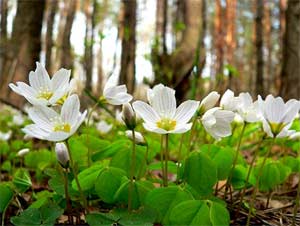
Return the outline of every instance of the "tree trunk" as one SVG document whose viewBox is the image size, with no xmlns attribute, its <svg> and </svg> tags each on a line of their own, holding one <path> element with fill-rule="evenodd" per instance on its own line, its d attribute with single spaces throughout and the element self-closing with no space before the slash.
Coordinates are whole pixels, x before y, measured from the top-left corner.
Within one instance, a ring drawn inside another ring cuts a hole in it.
<svg viewBox="0 0 300 226">
<path fill-rule="evenodd" d="M 7 46 L 6 47 L 7 37 L 7 24 L 8 6 L 8 0 L 1 0 L 1 6 L 0 4 L 1 9 L 0 14 L 1 14 L 0 37 L 0 79 L 1 81 L 1 76 L 3 76 L 2 72 L 4 64 L 6 54 L 6 50 Z"/>
<path fill-rule="evenodd" d="M 237 4 L 236 0 L 226 0 L 226 20 L 227 24 L 226 35 L 225 42 L 226 40 L 226 58 L 227 64 L 231 66 L 230 68 L 229 66 L 229 75 L 228 88 L 235 90 L 238 88 L 237 84 L 233 84 L 237 81 L 234 77 L 234 71 L 230 69 L 232 67 L 236 67 L 235 63 L 234 54 L 236 47 L 236 38 L 235 40 L 236 34 L 236 30 L 235 26 L 236 20 L 236 10 Z"/>
<path fill-rule="evenodd" d="M 289 0 L 287 9 L 286 14 L 286 31 L 284 36 L 283 55 L 283 64 L 281 76 L 281 82 L 282 80 L 280 91 L 281 96 L 287 99 L 294 98 L 299 99 L 300 95 L 300 26 L 299 28 L 300 21 L 300 1 L 296 0 Z"/>
<path fill-rule="evenodd" d="M 256 14 L 255 23 L 256 43 L 255 41 L 256 49 L 256 95 L 260 95 L 259 94 L 264 96 L 264 85 L 263 87 L 264 82 L 263 71 L 264 67 L 263 52 L 263 17 L 264 1 L 260 0 L 256 0 Z"/>
<path fill-rule="evenodd" d="M 223 8 L 221 4 L 221 0 L 216 0 L 215 10 L 214 29 L 215 34 L 214 35 L 214 43 L 216 54 L 215 66 L 216 82 L 216 86 L 220 92 L 223 92 L 224 88 L 224 77 L 223 73 L 224 55 L 224 25 L 225 19 L 223 15 Z"/>
<path fill-rule="evenodd" d="M 152 62 L 154 70 L 155 75 L 155 79 L 154 83 L 162 82 L 176 89 L 176 94 L 178 99 L 182 100 L 190 86 L 189 77 L 193 68 L 195 64 L 195 59 L 198 46 L 200 36 L 201 22 L 201 18 L 202 0 L 180 0 L 183 5 L 183 17 L 185 28 L 182 34 L 182 38 L 176 46 L 178 47 L 170 54 L 166 53 L 164 54 L 160 54 L 156 52 L 156 55 L 152 54 Z"/>
<path fill-rule="evenodd" d="M 60 67 L 62 67 L 68 69 L 72 69 L 73 67 L 73 57 L 70 40 L 71 32 L 73 23 L 75 16 L 77 4 L 77 1 L 73 0 L 69 0 L 68 3 L 68 10 L 65 24 L 63 33 L 61 50 Z"/>
<path fill-rule="evenodd" d="M 265 39 L 266 46 L 267 52 L 266 66 L 265 75 L 265 82 L 264 86 L 265 90 L 267 93 L 271 93 L 270 91 L 272 90 L 274 82 L 272 59 L 273 50 L 272 41 L 272 28 L 271 11 L 270 6 L 269 8 L 268 4 L 265 4 L 264 9 L 264 15 Z"/>
<path fill-rule="evenodd" d="M 45 66 L 49 74 L 51 75 L 53 71 L 52 70 L 52 48 L 54 45 L 52 34 L 53 34 L 54 21 L 56 12 L 58 7 L 58 1 L 54 0 L 49 0 L 47 1 L 48 9 L 47 22 L 47 26 L 45 42 L 46 47 L 45 51 L 46 53 Z"/>
<path fill-rule="evenodd" d="M 162 43 L 163 44 L 158 46 L 162 46 L 163 51 L 165 54 L 167 50 L 166 43 L 166 38 L 167 20 L 167 14 L 168 4 L 167 0 L 157 0 L 156 3 L 156 20 L 155 33 L 157 40 L 158 38 L 158 43 Z"/>
<path fill-rule="evenodd" d="M 135 84 L 135 62 L 136 40 L 136 12 L 137 4 L 136 0 L 123 0 L 124 11 L 124 15 L 122 23 L 123 31 L 124 33 L 122 37 L 122 46 L 121 63 L 121 67 L 119 79 L 119 84 L 126 84 L 129 93 L 133 93 Z"/>
<path fill-rule="evenodd" d="M 93 66 L 93 50 L 94 38 L 95 18 L 95 11 L 96 11 L 95 7 L 95 3 L 96 1 L 94 0 L 93 7 L 91 7 L 91 5 L 90 1 L 85 1 L 85 9 L 86 21 L 85 42 L 84 65 L 84 67 L 86 74 L 86 89 L 90 91 L 92 91 L 92 86 Z"/>
<path fill-rule="evenodd" d="M 5 76 L 1 79 L 0 88 L 1 97 L 15 105 L 22 106 L 24 99 L 15 94 L 7 87 L 10 82 L 23 81 L 28 80 L 28 74 L 30 71 L 35 69 L 35 62 L 39 61 L 39 57 L 41 49 L 41 33 L 45 4 L 45 0 L 40 0 L 38 5 L 33 1 L 26 1 L 18 0 L 17 10 L 13 25 L 12 37 L 9 42 L 8 51 L 8 56 L 4 64 L 3 72 Z"/>
</svg>

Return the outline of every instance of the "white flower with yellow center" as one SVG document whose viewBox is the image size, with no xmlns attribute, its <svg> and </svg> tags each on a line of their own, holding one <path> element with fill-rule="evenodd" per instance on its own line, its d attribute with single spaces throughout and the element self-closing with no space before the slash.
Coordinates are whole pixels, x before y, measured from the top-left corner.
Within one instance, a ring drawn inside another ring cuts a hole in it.
<svg viewBox="0 0 300 226">
<path fill-rule="evenodd" d="M 238 97 L 239 103 L 237 107 L 237 112 L 239 115 L 243 120 L 243 121 L 248 122 L 250 123 L 259 121 L 257 109 L 256 105 L 253 102 L 251 95 L 248 93 L 240 93 Z"/>
<path fill-rule="evenodd" d="M 126 85 L 116 85 L 117 83 L 116 78 L 115 76 L 111 76 L 106 83 L 103 92 L 103 96 L 104 100 L 113 105 L 121 105 L 129 102 L 132 100 L 132 96 L 131 95 L 127 93 L 127 89 Z"/>
<path fill-rule="evenodd" d="M 188 123 L 195 113 L 199 105 L 198 101 L 189 100 L 184 102 L 176 109 L 176 105 L 175 90 L 172 89 L 161 84 L 155 86 L 152 90 L 148 91 L 148 97 L 150 105 L 146 103 L 141 101 L 137 101 L 133 103 L 133 107 L 135 111 L 144 121 L 143 125 L 145 129 L 153 132 L 161 134 L 176 133 L 182 133 L 186 132 L 190 129 L 192 124 Z"/>
<path fill-rule="evenodd" d="M 17 82 L 16 85 L 10 82 L 9 86 L 12 90 L 20 95 L 24 96 L 31 104 L 36 105 L 43 105 L 45 106 L 54 105 L 58 103 L 67 96 L 70 89 L 69 78 L 70 80 L 70 70 L 61 69 L 56 72 L 51 80 L 45 68 L 41 64 L 37 62 L 37 66 L 36 70 L 29 73 L 29 82 L 30 86 L 23 82 Z"/>
<path fill-rule="evenodd" d="M 289 129 L 299 110 L 299 101 L 292 99 L 285 103 L 281 97 L 273 97 L 272 95 L 268 95 L 265 100 L 262 100 L 261 96 L 258 96 L 258 110 L 263 124 L 263 128 L 269 137 L 286 137 L 293 133 Z"/>
<path fill-rule="evenodd" d="M 228 88 L 221 98 L 220 102 L 220 106 L 223 110 L 236 111 L 239 104 L 239 97 L 235 97 L 234 94 L 234 92 L 229 89 Z"/>
<path fill-rule="evenodd" d="M 213 137 L 217 140 L 219 140 L 224 137 L 230 136 L 232 134 L 231 127 L 231 123 L 234 119 L 235 115 L 232 111 L 224 110 L 218 107 L 216 107 L 204 112 L 206 113 L 202 116 L 201 121 L 206 131 Z"/>
<path fill-rule="evenodd" d="M 69 137 L 74 134 L 81 124 L 85 118 L 87 111 L 81 114 L 79 110 L 80 110 L 80 104 L 78 96 L 75 93 L 67 98 L 63 105 L 61 109 L 61 113 L 59 114 L 51 108 L 43 106 L 35 106 L 29 109 L 28 113 L 30 118 L 34 123 L 29 125 L 22 129 L 25 133 L 33 137 L 44 140 L 53 141 L 57 142 L 65 140 Z"/>
</svg>

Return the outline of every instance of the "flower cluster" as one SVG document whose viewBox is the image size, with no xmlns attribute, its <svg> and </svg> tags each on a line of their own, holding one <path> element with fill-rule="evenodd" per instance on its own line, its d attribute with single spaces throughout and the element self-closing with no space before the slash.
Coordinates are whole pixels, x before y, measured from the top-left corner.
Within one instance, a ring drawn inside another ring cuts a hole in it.
<svg viewBox="0 0 300 226">
<path fill-rule="evenodd" d="M 22 82 L 17 82 L 17 85 L 9 84 L 10 88 L 17 93 L 25 97 L 33 106 L 28 109 L 28 114 L 30 118 L 34 123 L 29 125 L 22 129 L 29 136 L 44 140 L 57 142 L 65 140 L 74 134 L 85 118 L 87 112 L 81 113 L 80 110 L 80 106 L 79 97 L 75 94 L 71 94 L 72 90 L 72 83 L 70 80 L 70 71 L 65 69 L 61 69 L 54 74 L 51 79 L 44 67 L 39 63 L 37 63 L 37 67 L 35 71 L 29 73 L 29 85 Z M 54 109 L 59 109 L 59 112 Z"/>
</svg>

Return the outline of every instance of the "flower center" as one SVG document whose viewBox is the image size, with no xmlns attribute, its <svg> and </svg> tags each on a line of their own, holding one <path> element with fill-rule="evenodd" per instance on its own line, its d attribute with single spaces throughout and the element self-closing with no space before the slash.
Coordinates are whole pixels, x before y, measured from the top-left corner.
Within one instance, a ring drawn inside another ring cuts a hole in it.
<svg viewBox="0 0 300 226">
<path fill-rule="evenodd" d="M 176 126 L 176 121 L 171 119 L 165 118 L 162 119 L 156 123 L 158 128 L 165 129 L 163 130 L 169 131 L 174 130 Z"/>
<path fill-rule="evenodd" d="M 49 100 L 53 95 L 53 92 L 49 91 L 48 88 L 44 89 L 46 88 L 42 88 L 39 92 L 37 99 L 38 98 Z"/>
<path fill-rule="evenodd" d="M 269 124 L 271 128 L 271 130 L 274 135 L 278 135 L 285 126 L 285 123 L 279 123 L 269 122 Z"/>
<path fill-rule="evenodd" d="M 70 124 L 66 123 L 62 123 L 60 124 L 56 124 L 53 129 L 54 132 L 59 132 L 57 131 L 69 133 L 71 131 L 71 127 Z"/>
<path fill-rule="evenodd" d="M 67 94 L 65 95 L 59 99 L 56 103 L 56 104 L 63 105 L 63 104 L 67 98 L 68 97 Z"/>
</svg>

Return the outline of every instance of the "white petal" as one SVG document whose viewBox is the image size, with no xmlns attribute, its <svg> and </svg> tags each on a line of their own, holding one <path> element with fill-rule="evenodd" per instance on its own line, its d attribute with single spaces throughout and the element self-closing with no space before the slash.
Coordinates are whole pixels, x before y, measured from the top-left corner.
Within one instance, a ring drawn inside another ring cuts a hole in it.
<svg viewBox="0 0 300 226">
<path fill-rule="evenodd" d="M 21 129 L 24 133 L 32 137 L 33 137 L 44 140 L 46 136 L 48 136 L 49 133 L 45 131 L 36 125 L 35 124 L 32 124 L 28 125 L 24 128 Z"/>
<path fill-rule="evenodd" d="M 61 110 L 61 117 L 63 122 L 67 122 L 71 124 L 75 124 L 73 123 L 76 122 L 77 119 L 80 114 L 80 110 L 79 112 L 80 106 L 80 102 L 78 97 L 76 94 L 72 94 L 74 95 L 69 96 L 64 103 Z"/>
<path fill-rule="evenodd" d="M 175 91 L 172 89 L 168 87 L 161 87 L 158 86 L 153 89 L 154 95 L 152 101 L 152 106 L 159 115 L 164 118 L 173 118 L 176 112 L 176 104 Z"/>
<path fill-rule="evenodd" d="M 114 86 L 106 89 L 106 91 L 104 93 L 105 98 L 111 98 L 116 96 L 117 94 L 122 93 L 127 93 L 127 90 L 126 85 L 121 85 L 119 86 Z"/>
<path fill-rule="evenodd" d="M 83 122 L 86 117 L 87 113 L 87 110 L 86 110 L 80 115 L 79 115 L 75 124 L 71 129 L 70 136 L 74 134 Z"/>
<path fill-rule="evenodd" d="M 184 133 L 190 130 L 192 126 L 192 123 L 187 123 L 189 124 L 181 124 L 177 127 L 176 125 L 176 129 L 171 131 L 168 132 L 170 133 L 174 133 L 178 134 L 180 133 Z"/>
<path fill-rule="evenodd" d="M 109 77 L 104 87 L 103 91 L 103 95 L 106 96 L 106 92 L 107 92 L 109 88 L 117 86 L 117 76 L 113 75 Z"/>
<path fill-rule="evenodd" d="M 206 111 L 214 107 L 218 101 L 220 97 L 220 94 L 218 92 L 214 91 L 212 92 L 211 92 L 201 101 L 200 108 L 204 108 L 204 111 Z"/>
<path fill-rule="evenodd" d="M 297 114 L 299 110 L 299 102 L 297 100 L 293 99 L 291 100 L 290 100 L 286 103 L 286 107 L 285 109 L 286 111 L 284 117 L 280 120 L 285 123 L 289 123 L 293 121 Z"/>
<path fill-rule="evenodd" d="M 165 134 L 169 133 L 169 132 L 163 129 L 157 127 L 155 124 L 143 123 L 144 128 L 149 131 L 152 132 L 160 134 Z"/>
<path fill-rule="evenodd" d="M 275 123 L 280 123 L 285 113 L 285 105 L 283 99 L 280 97 L 276 97 L 275 99 L 272 95 L 268 95 L 265 101 L 265 116 L 268 121 Z"/>
<path fill-rule="evenodd" d="M 66 140 L 67 138 L 71 136 L 69 133 L 68 133 L 57 131 L 58 132 L 53 132 L 47 135 L 49 136 L 45 137 L 45 139 L 49 141 L 58 142 Z"/>
<path fill-rule="evenodd" d="M 156 124 L 156 122 L 160 120 L 160 118 L 157 113 L 156 113 L 152 107 L 144 102 L 140 101 L 135 101 L 132 105 L 136 113 L 148 124 Z"/>
<path fill-rule="evenodd" d="M 47 131 L 51 131 L 53 128 L 52 120 L 57 117 L 59 116 L 53 109 L 43 106 L 34 106 L 28 110 L 28 114 L 31 120 L 39 127 Z"/>
<path fill-rule="evenodd" d="M 29 77 L 29 82 L 32 87 L 37 90 L 38 90 L 41 88 L 49 88 L 47 89 L 51 90 L 51 85 L 50 78 L 47 72 L 43 66 L 38 62 L 36 63 L 37 67 L 35 71 L 36 72 L 30 72 Z"/>
<path fill-rule="evenodd" d="M 58 70 L 53 76 L 51 81 L 51 85 L 53 91 L 60 89 L 68 85 L 71 73 L 71 72 L 72 71 L 61 68 L 63 69 Z"/>
<path fill-rule="evenodd" d="M 174 119 L 179 123 L 181 124 L 185 124 L 193 117 L 197 110 L 199 105 L 199 101 L 189 100 L 184 102 L 177 108 Z"/>
<path fill-rule="evenodd" d="M 107 102 L 113 105 L 120 105 L 125 104 L 131 101 L 132 100 L 132 96 L 130 94 L 126 93 L 118 93 L 116 96 L 112 97 L 106 97 Z"/>
</svg>

